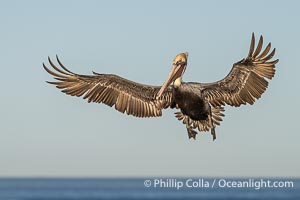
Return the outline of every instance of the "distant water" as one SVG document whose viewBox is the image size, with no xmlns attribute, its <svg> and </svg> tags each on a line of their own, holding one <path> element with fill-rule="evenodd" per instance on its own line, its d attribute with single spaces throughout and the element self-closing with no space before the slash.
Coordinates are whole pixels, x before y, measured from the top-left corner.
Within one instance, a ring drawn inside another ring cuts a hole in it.
<svg viewBox="0 0 300 200">
<path fill-rule="evenodd" d="M 253 188 L 226 188 L 221 185 L 221 187 L 208 188 L 194 178 L 189 184 L 195 181 L 195 186 L 191 187 L 184 185 L 181 188 L 177 189 L 179 183 L 184 183 L 189 179 L 162 179 L 163 182 L 154 187 L 155 178 L 149 178 L 150 186 L 145 188 L 145 179 L 139 178 L 134 178 L 92 179 L 73 179 L 69 178 L 65 179 L 61 178 L 46 179 L 42 178 L 31 179 L 27 178 L 2 178 L 0 181 L 0 200 L 153 200 L 194 200 L 198 199 L 219 200 L 227 199 L 232 200 L 244 199 L 267 200 L 285 199 L 300 200 L 300 179 L 288 179 L 293 181 L 293 188 L 263 188 L 257 189 Z M 205 179 L 210 185 L 215 179 Z"/>
</svg>

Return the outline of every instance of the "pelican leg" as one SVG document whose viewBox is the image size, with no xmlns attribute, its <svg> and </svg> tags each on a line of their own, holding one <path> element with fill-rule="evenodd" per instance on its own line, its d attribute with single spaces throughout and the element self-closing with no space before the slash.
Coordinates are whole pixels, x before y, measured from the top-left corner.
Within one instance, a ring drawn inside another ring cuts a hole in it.
<svg viewBox="0 0 300 200">
<path fill-rule="evenodd" d="M 195 141 L 196 137 L 197 132 L 192 129 L 191 127 L 187 127 L 187 130 L 189 139 L 193 138 Z"/>
<path fill-rule="evenodd" d="M 192 122 L 190 121 L 188 116 L 185 116 L 184 121 L 183 119 L 183 123 L 187 126 L 186 127 L 188 134 L 189 139 L 194 138 L 192 139 L 196 139 L 196 136 L 197 132 L 193 130 L 192 126 L 191 125 Z"/>
<path fill-rule="evenodd" d="M 214 126 L 212 116 L 211 106 L 209 104 L 209 114 L 208 118 L 209 116 L 209 121 L 211 125 L 211 134 L 213 137 L 213 142 L 216 138 L 215 127 Z"/>
<path fill-rule="evenodd" d="M 212 128 L 211 129 L 211 134 L 213 137 L 213 142 L 216 138 L 215 127 L 214 127 Z"/>
<path fill-rule="evenodd" d="M 186 126 L 188 134 L 189 139 L 193 138 L 195 141 L 196 137 L 197 132 L 192 129 L 192 127 L 188 126 Z"/>
</svg>

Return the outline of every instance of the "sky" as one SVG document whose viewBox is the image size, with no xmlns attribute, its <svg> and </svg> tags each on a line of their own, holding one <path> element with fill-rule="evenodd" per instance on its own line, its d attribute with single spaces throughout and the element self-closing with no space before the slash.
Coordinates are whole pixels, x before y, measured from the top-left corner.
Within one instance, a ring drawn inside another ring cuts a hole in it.
<svg viewBox="0 0 300 200">
<path fill-rule="evenodd" d="M 178 177 L 182 176 L 205 177 L 300 177 L 299 143 L 300 139 L 298 122 L 300 97 L 299 90 L 299 79 L 300 67 L 298 62 L 300 51 L 299 1 L 135 1 L 32 1 L 5 1 L 1 3 L 0 12 L 1 103 L 0 108 L 0 177 L 155 177 L 164 176 Z M 197 134 L 197 140 L 189 140 L 184 125 L 174 117 L 175 110 L 165 110 L 161 118 L 142 119 L 122 114 L 107 106 L 98 104 L 88 104 L 85 100 L 65 95 L 53 86 L 44 82 L 54 80 L 42 68 L 43 61 L 48 66 L 47 57 L 50 56 L 54 61 L 56 53 L 64 65 L 76 73 L 89 74 L 93 71 L 100 73 L 113 73 L 137 82 L 154 85 L 161 85 L 168 75 L 174 56 L 185 51 L 189 52 L 188 66 L 182 81 L 211 82 L 219 80 L 226 76 L 234 63 L 247 56 L 252 32 L 258 37 L 263 34 L 265 43 L 272 42 L 272 47 L 276 47 L 276 58 L 281 59 L 276 66 L 276 76 L 270 81 L 269 88 L 255 104 L 234 108 L 226 105 L 224 121 L 216 128 L 217 140 L 213 142 L 210 133 Z"/>
</svg>

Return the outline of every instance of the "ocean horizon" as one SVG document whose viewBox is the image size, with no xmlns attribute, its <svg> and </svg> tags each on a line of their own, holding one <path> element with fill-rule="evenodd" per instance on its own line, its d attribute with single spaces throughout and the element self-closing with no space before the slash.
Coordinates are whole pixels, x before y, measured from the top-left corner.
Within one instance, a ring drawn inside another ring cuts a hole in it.
<svg viewBox="0 0 300 200">
<path fill-rule="evenodd" d="M 160 199 L 165 200 L 174 199 L 181 200 L 208 199 L 212 200 L 235 199 L 253 199 L 257 200 L 268 199 L 283 199 L 300 200 L 300 178 L 227 178 L 206 178 L 192 177 L 182 178 L 155 177 L 133 178 L 77 178 L 40 178 L 16 178 L 18 177 L 8 178 L 4 177 L 0 179 L 0 200 L 80 200 L 142 200 L 142 199 L 153 200 Z"/>
</svg>

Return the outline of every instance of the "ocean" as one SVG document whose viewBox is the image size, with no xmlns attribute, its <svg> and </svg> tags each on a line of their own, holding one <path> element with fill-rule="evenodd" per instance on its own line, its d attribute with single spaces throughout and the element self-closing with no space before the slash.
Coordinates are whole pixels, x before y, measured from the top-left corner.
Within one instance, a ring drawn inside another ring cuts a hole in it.
<svg viewBox="0 0 300 200">
<path fill-rule="evenodd" d="M 194 200 L 198 199 L 219 200 L 235 200 L 242 199 L 265 200 L 287 199 L 296 200 L 300 200 L 300 179 L 277 179 L 257 178 L 253 179 L 245 178 L 242 179 L 226 178 L 142 178 L 0 178 L 0 200 Z"/>
</svg>

